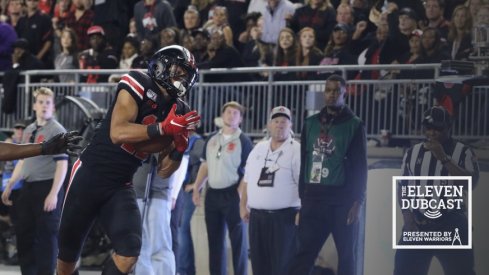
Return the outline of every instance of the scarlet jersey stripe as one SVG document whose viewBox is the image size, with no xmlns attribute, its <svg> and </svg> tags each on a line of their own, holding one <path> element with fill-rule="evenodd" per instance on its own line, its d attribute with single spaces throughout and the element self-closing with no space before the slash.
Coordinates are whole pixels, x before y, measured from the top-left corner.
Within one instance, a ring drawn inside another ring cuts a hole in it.
<svg viewBox="0 0 489 275">
<path fill-rule="evenodd" d="M 129 86 L 136 95 L 141 99 L 143 99 L 144 93 L 144 89 L 142 85 L 135 79 L 129 75 L 125 74 L 127 75 L 122 76 L 120 83 L 121 82 Z"/>
<path fill-rule="evenodd" d="M 68 195 L 72 182 L 76 173 L 80 167 L 81 167 L 82 163 L 80 159 L 76 159 L 78 160 L 73 164 L 72 170 L 70 176 L 69 182 L 67 188 L 64 199 L 62 209 L 64 208 L 64 205 L 66 201 L 66 199 Z"/>
</svg>

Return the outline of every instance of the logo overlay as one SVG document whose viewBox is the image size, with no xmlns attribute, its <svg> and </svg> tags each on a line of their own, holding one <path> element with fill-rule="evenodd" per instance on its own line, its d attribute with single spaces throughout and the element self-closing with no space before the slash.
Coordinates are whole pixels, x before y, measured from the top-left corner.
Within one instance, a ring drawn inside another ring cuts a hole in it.
<svg viewBox="0 0 489 275">
<path fill-rule="evenodd" d="M 395 176 L 393 180 L 392 192 L 393 196 L 393 225 L 392 244 L 394 249 L 472 249 L 472 177 L 458 176 Z"/>
</svg>

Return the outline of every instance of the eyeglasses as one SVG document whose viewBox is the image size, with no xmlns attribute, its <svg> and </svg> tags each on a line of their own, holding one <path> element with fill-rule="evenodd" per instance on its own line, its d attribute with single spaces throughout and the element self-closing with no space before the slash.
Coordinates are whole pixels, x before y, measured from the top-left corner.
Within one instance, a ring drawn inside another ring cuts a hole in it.
<svg viewBox="0 0 489 275">
<path fill-rule="evenodd" d="M 208 52 L 216 52 L 216 49 L 208 49 Z"/>
</svg>

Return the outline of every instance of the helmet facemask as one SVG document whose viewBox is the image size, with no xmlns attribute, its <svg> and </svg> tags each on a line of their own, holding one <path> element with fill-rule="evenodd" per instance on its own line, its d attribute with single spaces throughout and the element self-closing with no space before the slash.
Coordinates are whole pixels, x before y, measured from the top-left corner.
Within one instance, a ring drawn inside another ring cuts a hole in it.
<svg viewBox="0 0 489 275">
<path fill-rule="evenodd" d="M 149 72 L 154 81 L 155 81 L 164 88 L 165 88 L 170 95 L 175 98 L 178 97 L 184 97 L 186 94 L 192 87 L 197 79 L 197 68 L 192 67 L 182 55 L 170 56 L 165 53 L 164 49 L 157 52 L 149 62 Z"/>
</svg>

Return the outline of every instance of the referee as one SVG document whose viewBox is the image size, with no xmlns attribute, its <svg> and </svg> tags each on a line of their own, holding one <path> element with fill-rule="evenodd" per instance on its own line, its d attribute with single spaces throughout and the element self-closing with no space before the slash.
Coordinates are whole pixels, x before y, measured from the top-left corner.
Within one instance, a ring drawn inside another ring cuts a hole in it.
<svg viewBox="0 0 489 275">
<path fill-rule="evenodd" d="M 403 176 L 472 176 L 473 188 L 477 183 L 479 172 L 478 165 L 474 152 L 467 146 L 451 137 L 451 119 L 448 111 L 439 105 L 431 108 L 424 113 L 423 124 L 426 141 L 416 144 L 405 153 L 401 170 Z M 394 275 L 423 275 L 427 274 L 433 257 L 437 257 L 445 271 L 445 275 L 475 275 L 474 268 L 474 257 L 472 249 L 397 249 L 395 257 Z M 461 240 L 467 240 L 468 230 L 467 217 L 463 208 L 446 211 L 439 219 L 427 219 L 419 209 L 411 210 L 407 209 L 402 211 L 404 222 L 403 231 L 444 231 L 449 230 L 453 232 L 453 228 L 459 228 Z M 437 182 L 428 181 L 424 182 L 420 181 L 420 184 L 433 185 Z M 402 181 L 398 187 L 398 195 L 402 186 L 408 183 Z M 399 244 L 404 244 L 401 237 Z"/>
</svg>

